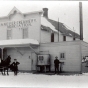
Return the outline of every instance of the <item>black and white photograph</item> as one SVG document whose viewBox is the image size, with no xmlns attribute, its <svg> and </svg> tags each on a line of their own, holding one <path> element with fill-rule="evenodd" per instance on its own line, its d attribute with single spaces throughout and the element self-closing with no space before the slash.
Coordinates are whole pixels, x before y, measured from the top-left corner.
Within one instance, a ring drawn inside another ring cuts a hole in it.
<svg viewBox="0 0 88 88">
<path fill-rule="evenodd" d="M 88 86 L 88 1 L 0 1 L 0 87 L 12 87 L 16 88 L 21 87 L 26 88 L 24 87 L 33 88 L 87 88 Z"/>
</svg>

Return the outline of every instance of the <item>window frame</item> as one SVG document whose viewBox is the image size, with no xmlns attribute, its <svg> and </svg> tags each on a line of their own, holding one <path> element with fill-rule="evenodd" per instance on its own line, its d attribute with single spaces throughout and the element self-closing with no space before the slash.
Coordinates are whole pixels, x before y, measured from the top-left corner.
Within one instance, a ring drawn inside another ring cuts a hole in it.
<svg viewBox="0 0 88 88">
<path fill-rule="evenodd" d="M 25 39 L 28 38 L 28 28 L 22 28 L 22 37 L 23 37 L 23 39 Z M 25 31 L 24 30 L 27 30 L 27 34 L 25 34 Z M 26 36 L 25 36 L 26 35 Z"/>
<path fill-rule="evenodd" d="M 66 37 L 67 36 L 63 35 L 63 41 L 66 41 Z"/>
<path fill-rule="evenodd" d="M 74 42 L 76 39 L 74 36 L 73 38 Z"/>
<path fill-rule="evenodd" d="M 51 33 L 51 42 L 54 42 L 54 33 Z"/>
<path fill-rule="evenodd" d="M 7 29 L 7 40 L 12 39 L 12 29 Z M 8 32 L 8 31 L 10 31 L 10 36 Z"/>
<path fill-rule="evenodd" d="M 62 60 L 66 59 L 66 53 L 64 52 L 60 52 L 60 60 Z"/>
</svg>

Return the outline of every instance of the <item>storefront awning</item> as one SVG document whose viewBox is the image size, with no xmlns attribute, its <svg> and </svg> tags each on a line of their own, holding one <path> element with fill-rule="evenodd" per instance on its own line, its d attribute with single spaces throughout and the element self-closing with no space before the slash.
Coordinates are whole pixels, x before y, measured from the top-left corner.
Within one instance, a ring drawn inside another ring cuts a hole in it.
<svg viewBox="0 0 88 88">
<path fill-rule="evenodd" d="M 31 39 L 14 39 L 12 40 L 0 40 L 0 47 L 8 47 L 17 46 L 21 46 L 34 45 L 39 45 L 39 42 L 37 40 Z"/>
</svg>

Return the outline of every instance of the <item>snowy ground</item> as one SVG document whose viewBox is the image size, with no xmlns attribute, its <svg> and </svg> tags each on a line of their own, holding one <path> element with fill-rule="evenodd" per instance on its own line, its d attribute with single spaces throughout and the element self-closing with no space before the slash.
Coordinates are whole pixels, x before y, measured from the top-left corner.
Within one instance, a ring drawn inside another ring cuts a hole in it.
<svg viewBox="0 0 88 88">
<path fill-rule="evenodd" d="M 39 74 L 25 73 L 18 73 L 18 74 L 17 76 L 13 76 L 15 75 L 11 72 L 10 71 L 9 76 L 2 76 L 0 73 L 0 87 L 28 87 L 33 88 L 31 87 L 40 88 L 48 88 L 46 87 L 51 88 L 87 88 L 88 82 L 88 73 L 81 74 L 71 75 L 67 76 L 69 75 L 51 75 Z"/>
</svg>

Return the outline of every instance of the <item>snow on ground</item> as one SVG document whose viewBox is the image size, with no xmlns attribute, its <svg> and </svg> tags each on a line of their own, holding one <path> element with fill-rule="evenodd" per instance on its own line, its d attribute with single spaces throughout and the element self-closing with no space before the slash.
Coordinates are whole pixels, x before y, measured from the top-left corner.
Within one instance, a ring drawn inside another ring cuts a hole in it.
<svg viewBox="0 0 88 88">
<path fill-rule="evenodd" d="M 7 76 L 2 76 L 0 73 L 0 87 L 29 87 L 44 88 L 87 88 L 88 82 L 88 73 L 79 74 L 73 75 L 51 75 L 39 74 L 25 73 L 18 73 L 18 74 L 17 76 L 13 76 L 15 75 L 11 72 L 10 71 L 9 76 L 5 75 Z"/>
</svg>

